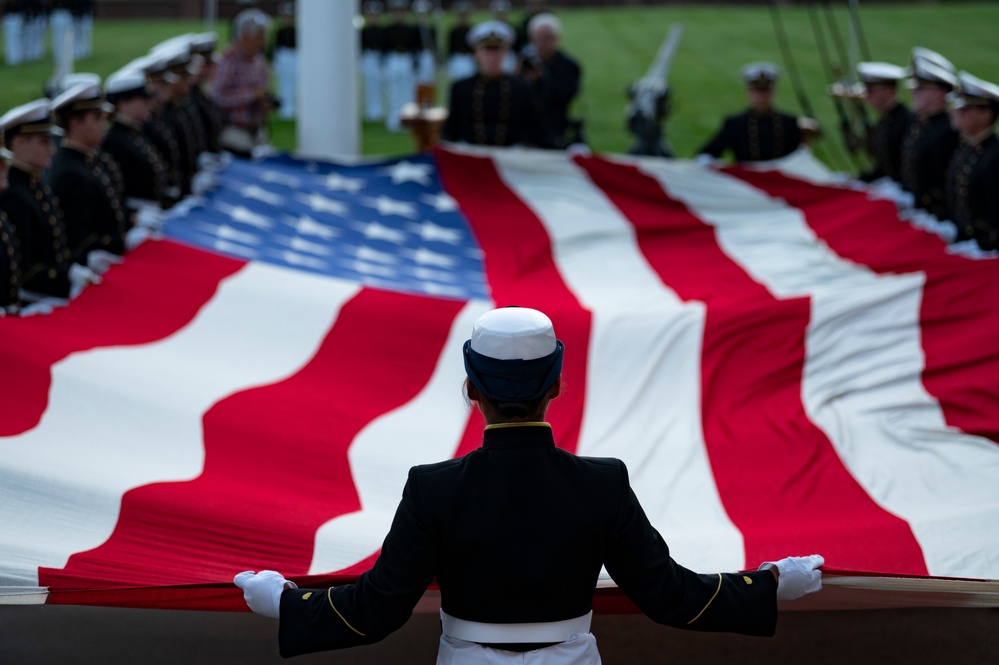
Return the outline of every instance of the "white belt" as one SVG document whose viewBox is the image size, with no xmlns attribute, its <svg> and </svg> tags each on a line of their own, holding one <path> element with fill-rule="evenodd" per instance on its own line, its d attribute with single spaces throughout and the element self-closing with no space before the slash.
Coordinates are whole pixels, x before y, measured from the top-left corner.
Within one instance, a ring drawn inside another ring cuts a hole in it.
<svg viewBox="0 0 999 665">
<path fill-rule="evenodd" d="M 506 624 L 486 623 L 464 620 L 453 617 L 441 610 L 442 631 L 446 636 L 462 640 L 486 644 L 551 643 L 566 642 L 574 633 L 589 633 L 592 611 L 579 617 L 562 621 L 538 623 L 516 623 Z"/>
</svg>

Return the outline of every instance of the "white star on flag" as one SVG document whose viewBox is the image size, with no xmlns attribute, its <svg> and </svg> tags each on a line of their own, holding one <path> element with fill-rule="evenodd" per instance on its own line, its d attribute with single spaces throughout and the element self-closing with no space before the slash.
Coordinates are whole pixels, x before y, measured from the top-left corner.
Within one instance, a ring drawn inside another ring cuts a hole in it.
<svg viewBox="0 0 999 665">
<path fill-rule="evenodd" d="M 223 240 L 216 240 L 213 244 L 214 248 L 222 252 L 239 255 L 251 259 L 256 258 L 256 251 L 239 244 Z"/>
<path fill-rule="evenodd" d="M 299 234 L 316 236 L 329 240 L 339 235 L 339 231 L 323 224 L 304 214 L 296 219 L 290 218 L 289 225 L 293 227 Z"/>
<path fill-rule="evenodd" d="M 377 209 L 380 215 L 393 215 L 407 217 L 411 219 L 415 219 L 416 215 L 415 205 L 383 196 L 372 199 L 370 198 L 363 201 L 365 205 Z"/>
<path fill-rule="evenodd" d="M 323 186 L 330 190 L 339 191 L 345 191 L 353 194 L 364 188 L 364 183 L 363 179 L 357 178 L 349 178 L 337 173 L 330 173 L 322 180 Z"/>
<path fill-rule="evenodd" d="M 274 224 L 265 217 L 254 212 L 243 206 L 233 206 L 219 202 L 217 205 L 218 210 L 228 215 L 234 221 L 240 222 L 251 225 L 264 230 L 269 230 Z"/>
<path fill-rule="evenodd" d="M 431 265 L 444 268 L 448 268 L 454 265 L 454 260 L 447 256 L 439 254 L 424 248 L 405 253 L 413 258 L 414 262 L 424 265 Z"/>
<path fill-rule="evenodd" d="M 396 271 L 381 265 L 370 264 L 362 261 L 355 261 L 351 263 L 354 270 L 359 273 L 367 275 L 375 275 L 390 278 L 396 278 Z"/>
<path fill-rule="evenodd" d="M 388 253 L 379 251 L 365 246 L 361 246 L 353 253 L 357 258 L 365 262 L 375 262 L 387 264 L 396 264 L 398 260 L 395 255 Z"/>
<path fill-rule="evenodd" d="M 291 237 L 282 237 L 278 238 L 279 241 L 288 244 L 290 248 L 296 252 L 303 252 L 311 254 L 315 254 L 321 256 L 329 256 L 333 254 L 333 250 L 322 244 L 314 242 L 295 236 Z"/>
<path fill-rule="evenodd" d="M 420 200 L 428 205 L 433 207 L 437 212 L 452 212 L 458 210 L 457 202 L 448 194 L 442 192 L 437 194 L 425 194 L 421 195 Z"/>
<path fill-rule="evenodd" d="M 254 234 L 238 230 L 225 224 L 214 227 L 213 232 L 219 240 L 231 241 L 244 244 L 260 244 L 261 239 Z"/>
<path fill-rule="evenodd" d="M 393 184 L 400 184 L 406 182 L 415 182 L 422 185 L 429 185 L 431 181 L 431 173 L 434 167 L 430 164 L 417 164 L 403 160 L 385 169 L 384 172 L 388 173 L 391 177 Z"/>
<path fill-rule="evenodd" d="M 427 220 L 420 224 L 413 224 L 409 225 L 422 239 L 425 242 L 439 241 L 457 245 L 461 243 L 462 237 L 462 233 L 458 230 L 444 227 Z"/>
<path fill-rule="evenodd" d="M 300 188 L 302 183 L 300 179 L 294 176 L 276 171 L 265 171 L 260 175 L 260 179 L 266 182 L 283 185 L 295 189 Z"/>
<path fill-rule="evenodd" d="M 242 187 L 238 190 L 242 196 L 260 201 L 275 206 L 280 206 L 284 204 L 285 197 L 253 184 Z"/>
<path fill-rule="evenodd" d="M 371 222 L 369 223 L 358 223 L 353 226 L 359 229 L 364 236 L 370 240 L 384 240 L 398 244 L 404 244 L 407 236 L 404 232 L 388 227 L 377 222 Z"/>
<path fill-rule="evenodd" d="M 314 257 L 306 256 L 290 251 L 285 251 L 280 253 L 280 257 L 289 264 L 294 265 L 313 268 L 317 270 L 325 271 L 328 267 L 326 263 L 320 259 Z"/>
<path fill-rule="evenodd" d="M 344 204 L 340 202 L 326 197 L 314 192 L 307 194 L 297 194 L 295 198 L 309 206 L 315 212 L 321 213 L 325 212 L 340 216 L 344 216 L 348 211 L 348 207 Z"/>
</svg>

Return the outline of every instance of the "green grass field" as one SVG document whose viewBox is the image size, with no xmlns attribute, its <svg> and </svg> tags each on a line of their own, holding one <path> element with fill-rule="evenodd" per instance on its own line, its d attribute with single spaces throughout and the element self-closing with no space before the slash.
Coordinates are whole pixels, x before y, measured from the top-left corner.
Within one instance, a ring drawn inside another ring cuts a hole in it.
<svg viewBox="0 0 999 665">
<path fill-rule="evenodd" d="M 672 70 L 673 112 L 667 123 L 667 137 L 680 156 L 691 156 L 720 123 L 722 117 L 743 107 L 745 99 L 737 71 L 746 62 L 769 59 L 783 66 L 767 6 L 689 6 L 596 8 L 559 11 L 565 30 L 562 47 L 581 62 L 585 74 L 577 112 L 586 118 L 587 139 L 596 151 L 626 152 L 631 139 L 624 129 L 625 88 L 644 73 L 673 22 L 682 24 L 686 30 Z M 975 2 L 862 4 L 860 12 L 872 58 L 905 65 L 912 45 L 920 45 L 942 52 L 959 67 L 989 81 L 999 82 L 995 29 L 999 24 L 999 3 Z M 782 7 L 781 14 L 808 97 L 826 133 L 815 147 L 818 155 L 837 168 L 848 168 L 839 140 L 834 107 L 824 91 L 830 77 L 820 62 L 806 6 Z M 203 30 L 202 22 L 154 21 L 98 21 L 95 31 L 94 57 L 77 63 L 76 69 L 106 75 L 162 39 L 184 32 Z M 0 108 L 4 110 L 37 97 L 45 80 L 52 74 L 50 62 L 3 69 Z M 367 155 L 397 155 L 412 152 L 412 141 L 406 134 L 391 134 L 378 124 L 363 126 L 362 150 Z M 295 149 L 294 123 L 273 121 L 272 134 L 276 144 L 285 149 Z M 786 76 L 778 92 L 778 104 L 789 112 L 802 112 Z M 848 30 L 845 2 L 836 2 L 836 19 L 845 40 Z"/>
</svg>

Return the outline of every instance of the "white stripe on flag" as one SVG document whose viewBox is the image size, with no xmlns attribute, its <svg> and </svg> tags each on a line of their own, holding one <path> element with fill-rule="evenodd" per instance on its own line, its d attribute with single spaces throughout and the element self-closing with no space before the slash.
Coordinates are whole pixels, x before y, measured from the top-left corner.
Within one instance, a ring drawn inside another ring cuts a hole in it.
<svg viewBox="0 0 999 665">
<path fill-rule="evenodd" d="M 924 275 L 881 275 L 836 256 L 809 228 L 801 211 L 730 176 L 684 163 L 639 159 L 641 170 L 658 179 L 670 195 L 686 203 L 694 214 L 715 227 L 722 250 L 779 298 L 811 297 L 811 318 L 806 337 L 806 359 L 802 385 L 804 405 L 811 419 L 826 433 L 850 472 L 877 503 L 908 522 L 923 551 L 930 575 L 993 577 L 988 558 L 999 549 L 999 529 L 992 518 L 999 507 L 999 448 L 993 442 L 947 427 L 938 403 L 927 393 L 921 381 L 923 366 L 919 319 Z"/>
<path fill-rule="evenodd" d="M 75 354 L 54 366 L 48 407 L 37 428 L 3 441 L 0 452 L 6 480 L 0 490 L 0 520 L 8 550 L 0 585 L 38 585 L 38 567 L 63 568 L 72 554 L 94 548 L 109 538 L 117 521 L 124 492 L 154 482 L 190 480 L 201 474 L 204 458 L 202 415 L 221 399 L 245 389 L 278 381 L 298 371 L 312 358 L 344 303 L 358 291 L 354 284 L 260 264 L 250 264 L 221 282 L 218 291 L 189 325 L 167 338 L 145 346 L 102 348 Z"/>
<path fill-rule="evenodd" d="M 497 152 L 495 159 L 502 178 L 543 222 L 552 241 L 555 262 L 566 284 L 592 315 L 591 341 L 587 359 L 586 405 L 577 452 L 583 455 L 620 457 L 628 466 L 633 487 L 650 519 L 670 545 L 672 556 L 678 561 L 706 570 L 734 570 L 744 567 L 744 539 L 723 508 L 708 460 L 700 419 L 700 364 L 705 312 L 702 303 L 683 303 L 650 267 L 638 247 L 633 227 L 576 165 L 559 153 Z M 635 346 L 635 340 L 644 340 L 644 346 Z"/>
<path fill-rule="evenodd" d="M 475 320 L 494 306 L 488 301 L 469 301 L 455 318 L 431 378 L 416 397 L 401 407 L 375 419 L 359 432 L 350 445 L 348 456 L 352 474 L 362 507 L 360 511 L 339 516 L 323 524 L 317 531 L 309 574 L 336 572 L 364 560 L 378 550 L 388 532 L 410 469 L 414 465 L 431 463 L 452 457 L 460 442 L 468 420 L 468 413 L 460 390 L 465 376 L 462 354 L 458 351 L 470 334 Z"/>
</svg>

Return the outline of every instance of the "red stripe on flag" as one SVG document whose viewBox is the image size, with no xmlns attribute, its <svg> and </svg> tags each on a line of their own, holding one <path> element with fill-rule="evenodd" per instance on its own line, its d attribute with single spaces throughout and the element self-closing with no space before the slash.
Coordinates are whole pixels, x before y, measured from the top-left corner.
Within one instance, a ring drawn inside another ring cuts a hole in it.
<svg viewBox="0 0 999 665">
<path fill-rule="evenodd" d="M 552 320 L 557 335 L 566 346 L 563 367 L 563 393 L 550 407 L 549 416 L 558 447 L 574 452 L 577 448 L 585 397 L 586 365 L 591 317 L 565 284 L 554 262 L 550 239 L 542 223 L 533 212 L 502 180 L 491 159 L 438 150 L 435 154 L 441 180 L 449 194 L 456 199 L 485 254 L 485 266 L 493 300 L 498 307 L 516 305 L 541 310 Z M 476 410 L 457 453 L 462 455 L 481 446 L 483 421 Z"/>
<path fill-rule="evenodd" d="M 68 307 L 58 309 L 49 315 L 0 320 L 0 355 L 5 359 L 0 368 L 0 385 L 5 386 L 4 398 L 0 400 L 0 436 L 13 436 L 35 428 L 47 406 L 51 379 L 51 366 L 74 353 L 101 347 L 147 344 L 165 338 L 187 325 L 217 290 L 219 282 L 241 268 L 242 262 L 192 249 L 170 241 L 146 242 L 129 254 L 124 263 L 105 274 L 103 284 L 89 287 Z M 169 293 L 169 306 L 165 306 L 164 293 Z"/>
<path fill-rule="evenodd" d="M 692 215 L 683 203 L 670 197 L 656 180 L 631 167 L 593 158 L 578 161 L 634 226 L 641 251 L 661 279 L 683 299 L 707 304 L 702 357 L 701 405 L 704 436 L 717 487 L 727 513 L 744 537 L 746 562 L 769 560 L 791 554 L 822 553 L 830 564 L 852 570 L 883 570 L 888 561 L 893 571 L 926 575 L 923 555 L 907 523 L 880 508 L 847 471 L 824 433 L 809 420 L 801 400 L 801 382 L 805 356 L 804 339 L 809 320 L 809 300 L 802 298 L 777 300 L 720 249 L 713 228 Z"/>
<path fill-rule="evenodd" d="M 922 347 L 925 353 L 924 388 L 939 401 L 947 423 L 968 433 L 999 441 L 999 298 L 999 259 L 977 260 L 946 253 L 946 244 L 938 237 L 914 227 L 899 218 L 894 203 L 869 199 L 865 193 L 804 183 L 777 172 L 759 172 L 738 168 L 728 171 L 753 186 L 802 210 L 809 226 L 836 254 L 881 274 L 926 273 L 920 316 Z"/>
<path fill-rule="evenodd" d="M 361 509 L 346 454 L 354 438 L 372 420 L 409 402 L 423 389 L 433 373 L 454 319 L 465 303 L 368 289 L 347 302 L 313 359 L 297 373 L 278 383 L 240 392 L 217 403 L 204 415 L 205 463 L 201 476 L 189 482 L 159 483 L 133 489 L 124 495 L 119 520 L 111 537 L 100 547 L 72 556 L 64 569 L 39 569 L 40 584 L 59 590 L 100 586 L 170 585 L 228 581 L 240 570 L 274 569 L 291 576 L 309 572 L 317 529 L 332 518 Z M 52 602 L 74 603 L 73 594 L 58 594 Z M 400 341 L 400 325 L 405 327 L 405 339 Z"/>
</svg>

